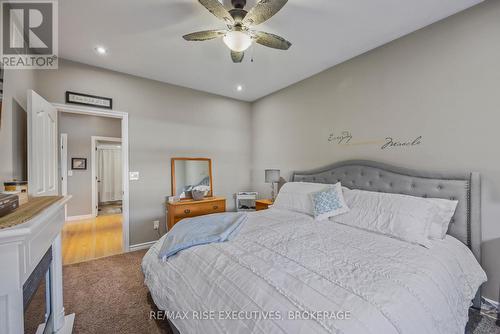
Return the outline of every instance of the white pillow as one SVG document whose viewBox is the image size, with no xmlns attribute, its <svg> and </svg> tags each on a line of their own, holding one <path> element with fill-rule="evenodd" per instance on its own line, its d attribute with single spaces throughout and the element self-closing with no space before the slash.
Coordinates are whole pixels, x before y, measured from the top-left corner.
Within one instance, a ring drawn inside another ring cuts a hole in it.
<svg viewBox="0 0 500 334">
<path fill-rule="evenodd" d="M 284 184 L 280 190 L 276 199 L 272 207 L 297 212 L 304 213 L 313 216 L 313 207 L 311 198 L 311 194 L 320 191 L 327 189 L 329 185 L 328 184 L 324 184 L 301 182 L 289 182 Z"/>
<path fill-rule="evenodd" d="M 332 185 L 321 191 L 310 194 L 313 207 L 313 212 L 315 219 L 320 221 L 345 213 L 349 211 L 349 209 L 345 202 L 343 195 L 342 187 L 340 182 Z"/>
<path fill-rule="evenodd" d="M 448 200 L 446 199 L 430 198 L 425 199 L 436 206 L 437 212 L 430 229 L 429 238 L 434 239 L 444 239 L 446 235 L 449 225 L 457 207 L 459 201 Z"/>
<path fill-rule="evenodd" d="M 344 197 L 346 202 L 350 209 L 349 212 L 330 219 L 336 222 L 383 234 L 412 243 L 420 244 L 426 247 L 430 247 L 430 241 L 428 238 L 431 225 L 437 213 L 435 204 L 423 198 L 397 194 L 382 193 L 357 190 L 344 190 Z"/>
</svg>

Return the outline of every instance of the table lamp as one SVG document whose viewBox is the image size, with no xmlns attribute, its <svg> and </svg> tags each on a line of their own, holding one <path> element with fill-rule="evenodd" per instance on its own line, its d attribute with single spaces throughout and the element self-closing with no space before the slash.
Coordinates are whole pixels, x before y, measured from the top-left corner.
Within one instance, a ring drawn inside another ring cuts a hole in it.
<svg viewBox="0 0 500 334">
<path fill-rule="evenodd" d="M 275 199 L 275 183 L 278 183 L 280 179 L 280 170 L 276 169 L 266 169 L 265 172 L 265 182 L 267 183 L 271 183 L 272 191 L 271 193 L 273 202 Z"/>
</svg>

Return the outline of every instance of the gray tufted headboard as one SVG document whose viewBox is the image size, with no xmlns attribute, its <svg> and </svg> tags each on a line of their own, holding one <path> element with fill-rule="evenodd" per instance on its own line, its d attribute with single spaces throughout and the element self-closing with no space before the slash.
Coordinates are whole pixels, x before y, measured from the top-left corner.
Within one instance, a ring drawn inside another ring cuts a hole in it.
<svg viewBox="0 0 500 334">
<path fill-rule="evenodd" d="M 451 199 L 459 201 L 455 214 L 450 224 L 448 233 L 464 243 L 471 249 L 478 262 L 481 263 L 481 255 L 480 251 L 481 237 L 480 190 L 480 177 L 478 173 L 449 174 L 445 173 L 432 173 L 410 170 L 372 161 L 358 160 L 339 162 L 320 169 L 302 172 L 293 172 L 291 182 L 309 182 L 333 184 L 340 181 L 345 187 L 364 190 L 391 193 L 397 193 L 422 197 Z"/>
</svg>

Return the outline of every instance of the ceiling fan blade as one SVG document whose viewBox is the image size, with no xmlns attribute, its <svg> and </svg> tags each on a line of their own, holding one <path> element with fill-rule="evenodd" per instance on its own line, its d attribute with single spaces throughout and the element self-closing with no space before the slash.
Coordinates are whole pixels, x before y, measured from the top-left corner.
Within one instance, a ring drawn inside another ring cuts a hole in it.
<svg viewBox="0 0 500 334">
<path fill-rule="evenodd" d="M 244 57 L 244 52 L 239 52 L 231 51 L 231 57 L 234 63 L 241 63 Z"/>
<path fill-rule="evenodd" d="M 233 18 L 230 14 L 228 10 L 217 0 L 199 0 L 200 3 L 214 15 L 218 18 L 224 20 L 228 25 L 232 25 L 235 23 Z"/>
<path fill-rule="evenodd" d="M 257 43 L 271 48 L 283 50 L 288 50 L 292 44 L 288 41 L 281 37 L 280 36 L 269 33 L 263 32 L 254 32 L 255 40 L 256 44 Z"/>
<path fill-rule="evenodd" d="M 243 20 L 243 25 L 257 25 L 262 23 L 267 20 L 273 16 L 286 4 L 288 0 L 260 0 L 255 7 L 250 10 Z"/>
<path fill-rule="evenodd" d="M 226 34 L 226 30 L 210 30 L 206 31 L 203 31 L 191 33 L 183 36 L 184 39 L 188 41 L 204 41 L 222 37 Z"/>
</svg>

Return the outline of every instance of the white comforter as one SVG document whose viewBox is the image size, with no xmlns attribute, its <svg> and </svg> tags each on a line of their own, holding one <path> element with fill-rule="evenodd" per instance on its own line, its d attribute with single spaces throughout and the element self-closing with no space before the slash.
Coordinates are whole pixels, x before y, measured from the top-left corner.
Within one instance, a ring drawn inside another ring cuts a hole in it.
<svg viewBox="0 0 500 334">
<path fill-rule="evenodd" d="M 153 246 L 144 257 L 142 265 L 146 283 L 157 306 L 178 315 L 172 321 L 182 334 L 201 333 L 385 333 L 464 333 L 470 302 L 486 275 L 466 246 L 449 235 L 442 241 L 433 241 L 431 249 L 329 221 L 317 222 L 306 215 L 273 209 L 251 214 L 237 238 L 230 242 L 200 246 L 185 250 L 163 263 L 157 257 L 163 239 Z M 244 311 L 247 313 L 229 314 L 223 311 Z M 215 320 L 197 320 L 192 317 L 204 317 Z"/>
</svg>

